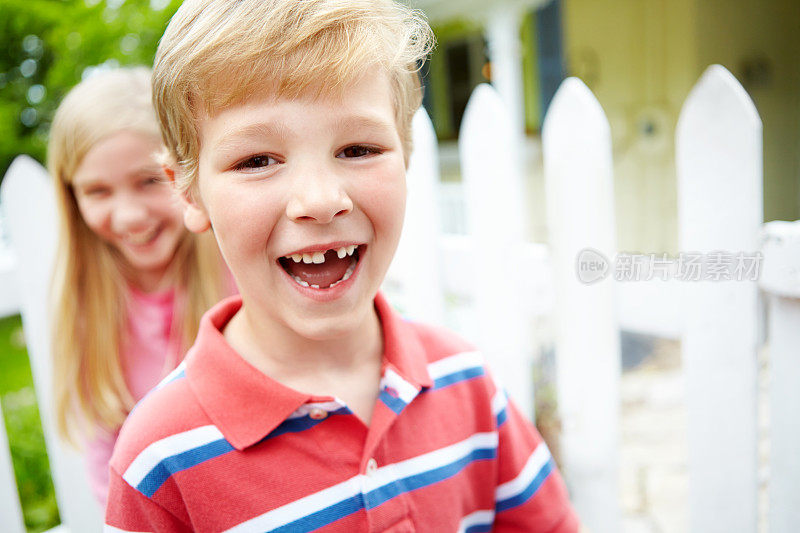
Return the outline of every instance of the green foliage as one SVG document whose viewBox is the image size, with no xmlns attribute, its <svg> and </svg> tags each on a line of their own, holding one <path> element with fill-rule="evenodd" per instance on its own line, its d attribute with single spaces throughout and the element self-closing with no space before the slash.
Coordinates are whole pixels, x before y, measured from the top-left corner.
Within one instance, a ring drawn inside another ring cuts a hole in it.
<svg viewBox="0 0 800 533">
<path fill-rule="evenodd" d="M 52 528 L 60 523 L 40 419 L 30 368 L 19 316 L 0 319 L 0 402 L 2 406 L 12 459 L 25 521 L 28 531 L 37 532 Z"/>
<path fill-rule="evenodd" d="M 33 387 L 29 386 L 15 392 L 2 396 L 3 411 L 8 435 L 10 449 L 26 526 L 29 531 L 42 531 L 52 528 L 60 523 L 59 515 L 47 457 L 38 408 Z"/>
<path fill-rule="evenodd" d="M 127 65 L 151 65 L 159 39 L 169 19 L 180 4 L 179 0 L 0 0 L 0 50 L 5 50 L 5 54 L 0 54 L 0 175 L 4 175 L 10 162 L 17 154 L 27 153 L 44 164 L 49 126 L 58 103 L 70 88 L 79 82 L 89 67 Z"/>
</svg>

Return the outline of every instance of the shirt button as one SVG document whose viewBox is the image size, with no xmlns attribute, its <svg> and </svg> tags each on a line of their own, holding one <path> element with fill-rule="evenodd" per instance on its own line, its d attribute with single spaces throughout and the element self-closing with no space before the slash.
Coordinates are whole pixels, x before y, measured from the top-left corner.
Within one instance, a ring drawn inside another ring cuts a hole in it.
<svg viewBox="0 0 800 533">
<path fill-rule="evenodd" d="M 370 458 L 367 463 L 366 468 L 366 473 L 369 477 L 370 476 L 376 472 L 378 467 L 377 462 L 374 458 Z"/>
<path fill-rule="evenodd" d="M 314 408 L 310 410 L 309 415 L 310 418 L 316 420 L 321 420 L 327 417 L 328 413 L 324 409 L 318 408 Z"/>
</svg>

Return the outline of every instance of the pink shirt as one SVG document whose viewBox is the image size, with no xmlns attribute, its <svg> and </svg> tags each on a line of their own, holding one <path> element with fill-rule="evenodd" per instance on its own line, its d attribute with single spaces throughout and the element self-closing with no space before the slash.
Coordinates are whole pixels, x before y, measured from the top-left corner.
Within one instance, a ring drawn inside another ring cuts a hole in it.
<svg viewBox="0 0 800 533">
<path fill-rule="evenodd" d="M 147 294 L 131 287 L 126 310 L 127 316 L 127 336 L 123 341 L 123 348 L 120 355 L 125 381 L 134 399 L 138 401 L 170 371 L 178 364 L 181 357 L 180 346 L 180 333 L 172 330 L 175 293 L 174 289 L 152 294 Z M 99 502 L 105 507 L 109 481 L 108 465 L 119 431 L 110 434 L 98 429 L 94 437 L 86 443 L 85 458 L 91 490 Z"/>
</svg>

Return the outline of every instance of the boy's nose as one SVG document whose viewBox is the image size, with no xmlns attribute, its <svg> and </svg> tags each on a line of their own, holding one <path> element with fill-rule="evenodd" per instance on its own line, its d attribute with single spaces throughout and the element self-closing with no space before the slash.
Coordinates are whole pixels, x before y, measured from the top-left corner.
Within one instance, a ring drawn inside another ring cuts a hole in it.
<svg viewBox="0 0 800 533">
<path fill-rule="evenodd" d="M 306 220 L 324 224 L 329 223 L 336 217 L 351 212 L 353 208 L 353 203 L 350 197 L 334 177 L 317 176 L 316 179 L 298 180 L 286 208 L 287 216 L 292 220 Z"/>
</svg>

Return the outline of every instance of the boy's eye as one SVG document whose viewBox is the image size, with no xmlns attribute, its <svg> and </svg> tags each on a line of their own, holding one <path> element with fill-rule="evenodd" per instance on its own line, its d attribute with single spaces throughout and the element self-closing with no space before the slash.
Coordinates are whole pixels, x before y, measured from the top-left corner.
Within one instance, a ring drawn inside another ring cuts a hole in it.
<svg viewBox="0 0 800 533">
<path fill-rule="evenodd" d="M 279 163 L 279 161 L 270 155 L 263 154 L 260 155 L 249 157 L 241 161 L 234 166 L 234 170 L 257 170 Z"/>
<path fill-rule="evenodd" d="M 362 145 L 352 145 L 354 146 L 349 146 L 344 149 L 336 156 L 342 158 L 357 158 L 364 157 L 369 155 L 382 153 L 380 149 L 374 147 Z"/>
</svg>

